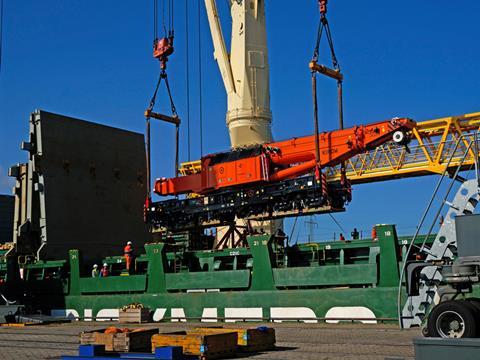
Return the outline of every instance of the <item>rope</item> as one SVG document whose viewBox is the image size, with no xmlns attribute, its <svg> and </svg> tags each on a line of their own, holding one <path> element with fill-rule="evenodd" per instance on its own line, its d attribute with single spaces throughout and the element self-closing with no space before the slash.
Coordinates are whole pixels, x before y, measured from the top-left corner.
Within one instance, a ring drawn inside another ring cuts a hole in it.
<svg viewBox="0 0 480 360">
<path fill-rule="evenodd" d="M 314 49 L 313 58 L 313 60 L 318 61 L 320 42 L 322 37 L 323 31 L 323 24 L 321 19 L 319 22 L 319 23 L 317 31 L 317 36 L 316 45 Z"/>
<path fill-rule="evenodd" d="M 320 47 L 321 39 L 323 35 L 323 31 L 325 30 L 325 35 L 327 39 L 328 44 L 331 55 L 332 63 L 335 70 L 340 70 L 340 66 L 335 52 L 333 39 L 328 21 L 325 15 L 322 14 L 319 24 L 317 32 L 317 38 L 316 43 L 313 54 L 313 60 L 317 61 L 319 56 L 319 51 Z"/>
<path fill-rule="evenodd" d="M 160 85 L 163 77 L 161 72 L 159 75 L 157 83 L 155 89 L 154 93 L 150 101 L 148 109 L 151 110 L 152 110 L 155 104 L 157 95 L 159 88 Z"/>
<path fill-rule="evenodd" d="M 168 28 L 169 30 L 168 34 L 170 37 L 170 32 L 172 28 L 172 22 L 171 24 L 172 19 L 172 15 L 171 11 L 172 13 L 171 1 L 169 1 L 168 4 Z"/>
<path fill-rule="evenodd" d="M 150 128 L 151 126 L 150 117 L 146 117 L 146 156 L 147 178 L 147 199 L 150 199 L 151 193 L 151 133 Z M 155 89 L 154 93 L 150 101 L 149 105 L 148 110 L 152 110 L 155 104 L 157 95 L 162 79 L 162 73 L 160 73 Z"/>
<path fill-rule="evenodd" d="M 164 32 L 164 36 L 167 37 L 167 33 L 165 21 L 165 1 L 167 0 L 163 0 L 162 3 L 162 24 Z"/>
<path fill-rule="evenodd" d="M 197 10 L 198 10 L 198 49 L 198 56 L 199 78 L 199 122 L 200 130 L 199 134 L 200 138 L 200 155 L 203 156 L 203 112 L 202 89 L 202 63 L 201 44 L 202 46 L 201 39 L 201 3 L 200 5 L 201 0 L 198 0 L 197 4 L 198 4 Z"/>
<path fill-rule="evenodd" d="M 153 26 L 154 24 L 153 33 L 153 38 L 155 41 L 158 37 L 158 0 L 153 0 Z"/>
<path fill-rule="evenodd" d="M 169 36 L 173 36 L 174 34 L 174 0 L 172 0 L 170 1 L 171 11 L 171 19 L 170 32 Z"/>
<path fill-rule="evenodd" d="M 329 215 L 335 223 L 340 229 L 342 232 L 342 233 L 346 234 L 345 230 L 343 228 L 340 224 L 331 213 L 328 213 Z"/>
<path fill-rule="evenodd" d="M 167 74 L 164 69 L 161 76 L 165 79 L 165 82 L 169 98 L 170 102 L 171 110 L 173 115 L 177 117 L 177 113 L 176 108 L 174 104 L 172 96 Z"/>
<path fill-rule="evenodd" d="M 328 45 L 330 52 L 333 68 L 340 73 L 340 66 L 335 52 L 333 39 L 328 20 L 326 16 L 327 10 L 327 0 L 323 1 L 320 1 L 320 10 L 321 14 L 317 32 L 317 37 L 312 59 L 316 63 L 319 57 L 321 39 L 324 33 L 327 39 Z M 317 100 L 316 77 L 316 72 L 312 71 L 312 88 L 314 104 L 314 121 L 316 136 L 316 153 L 317 167 L 316 174 L 320 171 L 319 167 L 320 163 L 318 154 L 319 150 L 318 133 L 318 119 Z M 343 87 L 341 79 L 337 79 L 337 100 L 340 130 L 344 128 L 343 115 Z M 346 167 L 344 161 L 341 164 L 341 184 L 348 187 L 346 175 Z"/>
<path fill-rule="evenodd" d="M 1 74 L 2 67 L 3 49 L 3 24 L 4 6 L 4 1 L 2 0 L 0 0 L 0 72 Z"/>
<path fill-rule="evenodd" d="M 152 111 L 155 105 L 158 92 L 162 79 L 164 79 L 170 104 L 171 110 L 173 116 L 178 116 L 172 95 L 171 90 L 168 79 L 168 76 L 165 69 L 162 69 L 159 76 L 155 89 L 154 93 L 150 101 L 149 105 L 148 110 Z M 146 146 L 147 178 L 148 183 L 147 187 L 148 197 L 150 196 L 151 190 L 151 173 L 150 144 L 150 118 L 151 117 L 147 116 L 146 121 Z M 178 176 L 179 158 L 179 126 L 177 123 L 175 134 L 175 176 Z"/>
<path fill-rule="evenodd" d="M 188 4 L 188 0 L 185 0 L 185 7 L 186 19 L 185 23 L 186 41 L 186 96 L 187 110 L 186 108 L 187 114 L 187 149 L 188 161 L 192 160 L 191 159 L 191 151 L 190 128 L 190 86 L 189 63 L 189 19 Z"/>
<path fill-rule="evenodd" d="M 337 59 L 334 48 L 333 38 L 332 37 L 330 27 L 328 22 L 325 17 L 325 31 L 327 38 L 327 39 L 331 53 L 332 63 L 334 68 L 338 70 L 340 70 L 340 66 Z"/>
</svg>

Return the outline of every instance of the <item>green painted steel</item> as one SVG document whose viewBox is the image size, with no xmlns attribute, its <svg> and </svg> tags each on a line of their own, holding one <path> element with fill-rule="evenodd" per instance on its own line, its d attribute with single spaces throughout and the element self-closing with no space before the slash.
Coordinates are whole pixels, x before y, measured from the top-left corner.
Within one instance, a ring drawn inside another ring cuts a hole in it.
<svg viewBox="0 0 480 360">
<path fill-rule="evenodd" d="M 95 296 L 66 296 L 63 309 L 75 309 L 80 317 L 84 317 L 85 311 L 90 312 L 95 316 L 106 316 L 105 310 L 114 310 L 132 302 L 140 302 L 158 314 L 153 320 L 169 320 L 173 317 L 178 317 L 178 309 L 182 309 L 186 318 L 195 319 L 205 317 L 205 309 L 216 309 L 218 318 L 229 318 L 228 309 L 251 309 L 260 308 L 260 316 L 245 315 L 245 318 L 255 317 L 272 318 L 272 312 L 279 308 L 288 308 L 298 314 L 297 318 L 321 318 L 326 316 L 328 311 L 333 307 L 364 307 L 370 309 L 376 318 L 396 318 L 396 288 L 349 288 L 337 289 L 254 291 L 190 293 L 150 294 L 115 295 Z M 115 312 L 111 311 L 112 316 L 115 317 Z"/>
<path fill-rule="evenodd" d="M 213 251 L 199 251 L 167 252 L 168 245 L 161 243 L 147 244 L 145 248 L 146 254 L 136 258 L 137 270 L 135 275 L 119 276 L 124 268 L 124 258 L 119 256 L 106 258 L 113 275 L 105 278 L 92 278 L 85 272 L 92 264 L 83 264 L 78 250 L 70 250 L 68 261 L 52 261 L 23 265 L 27 275 L 26 281 L 41 308 L 70 312 L 79 317 L 118 317 L 118 308 L 133 302 L 140 302 L 154 311 L 154 320 L 167 320 L 171 318 L 232 318 L 236 317 L 255 318 L 320 318 L 339 311 L 346 316 L 360 313 L 362 317 L 395 318 L 397 314 L 397 288 L 402 249 L 408 239 L 398 239 L 394 225 L 378 225 L 377 229 L 378 241 L 368 239 L 349 242 L 333 242 L 306 244 L 284 248 L 278 244 L 272 245 L 273 239 L 266 235 L 248 237 L 248 248 Z"/>
<path fill-rule="evenodd" d="M 80 278 L 80 288 L 82 294 L 115 293 L 120 293 L 125 292 L 127 288 L 129 292 L 146 292 L 146 275 L 131 275 L 129 276 L 115 276 L 91 278 Z"/>
<path fill-rule="evenodd" d="M 379 245 L 381 250 L 379 254 L 380 258 L 379 286 L 398 286 L 400 271 L 399 263 L 401 259 L 400 256 L 400 249 L 398 244 L 396 230 L 393 225 L 381 225 L 377 227 L 377 233 Z"/>
<path fill-rule="evenodd" d="M 202 272 L 180 273 L 166 274 L 166 286 L 167 290 L 179 290 L 202 289 L 248 289 L 250 282 L 250 270 L 228 270 L 226 271 L 218 271 L 214 272 L 210 271 Z"/>
<path fill-rule="evenodd" d="M 165 275 L 167 268 L 167 262 L 165 250 L 165 244 L 161 243 L 156 244 L 147 244 L 145 247 L 146 253 L 149 260 L 148 263 L 148 271 L 147 269 L 148 282 L 147 293 L 151 294 L 154 293 L 161 293 L 166 291 L 166 282 Z"/>
<path fill-rule="evenodd" d="M 265 235 L 263 236 L 251 236 L 247 238 L 250 250 L 253 257 L 253 268 L 251 272 L 252 280 L 250 290 L 254 291 L 259 290 L 271 290 L 275 289 L 274 279 L 273 278 L 271 246 L 271 236 Z"/>
<path fill-rule="evenodd" d="M 303 267 L 289 268 L 273 269 L 275 287 L 279 288 L 288 287 L 334 286 L 355 285 L 376 285 L 377 281 L 377 268 L 376 264 L 353 264 L 351 265 L 337 266 L 331 265 L 315 267 Z"/>
<path fill-rule="evenodd" d="M 69 295 L 80 295 L 81 291 L 80 276 L 80 252 L 77 250 L 70 250 L 69 253 L 70 276 L 69 291 Z"/>
</svg>

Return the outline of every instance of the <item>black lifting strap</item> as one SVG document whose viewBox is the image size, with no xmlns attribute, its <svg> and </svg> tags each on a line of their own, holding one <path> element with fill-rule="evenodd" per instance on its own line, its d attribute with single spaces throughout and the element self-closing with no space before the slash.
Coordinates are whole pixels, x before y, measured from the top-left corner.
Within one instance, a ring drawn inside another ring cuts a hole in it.
<svg viewBox="0 0 480 360">
<path fill-rule="evenodd" d="M 318 165 L 320 164 L 319 143 L 318 135 L 317 131 L 319 130 L 318 121 L 317 99 L 316 88 L 316 71 L 336 80 L 337 82 L 337 96 L 339 120 L 339 128 L 344 129 L 343 116 L 343 77 L 335 51 L 333 39 L 328 20 L 326 16 L 327 8 L 326 10 L 327 1 L 319 1 L 321 15 L 317 33 L 316 45 L 314 51 L 310 67 L 312 71 L 312 86 L 314 102 L 314 115 L 316 138 L 316 153 Z M 330 52 L 333 70 L 318 63 L 320 44 L 323 34 L 325 34 Z M 347 181 L 345 163 L 341 162 L 341 183 L 345 185 Z"/>
<path fill-rule="evenodd" d="M 176 128 L 175 135 L 175 176 L 178 176 L 179 160 L 179 130 L 180 122 L 173 99 L 166 70 L 162 68 L 153 95 L 150 101 L 149 106 L 145 112 L 146 122 L 146 148 L 147 182 L 147 196 L 149 197 L 151 193 L 151 158 L 150 153 L 151 145 L 150 119 L 152 118 L 174 124 Z M 169 116 L 153 112 L 153 109 L 155 105 L 157 96 L 162 80 L 164 80 L 166 87 L 171 109 L 172 116 Z"/>
<path fill-rule="evenodd" d="M 322 13 L 321 16 L 317 32 L 317 38 L 313 56 L 313 60 L 317 62 L 319 55 L 319 48 L 324 29 L 327 40 L 331 54 L 332 64 L 334 69 L 340 71 L 340 66 L 337 58 L 335 53 L 332 35 L 331 34 L 331 30 L 325 13 Z"/>
</svg>

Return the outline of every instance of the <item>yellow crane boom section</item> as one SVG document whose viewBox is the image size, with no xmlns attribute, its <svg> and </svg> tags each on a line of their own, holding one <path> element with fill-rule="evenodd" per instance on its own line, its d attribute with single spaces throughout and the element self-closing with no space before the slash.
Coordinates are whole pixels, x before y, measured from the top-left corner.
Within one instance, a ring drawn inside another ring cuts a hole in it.
<svg viewBox="0 0 480 360">
<path fill-rule="evenodd" d="M 441 174 L 445 169 L 450 158 L 449 168 L 456 169 L 465 155 L 469 144 L 474 138 L 474 134 L 480 129 L 480 112 L 447 117 L 419 122 L 412 132 L 412 140 L 409 146 L 410 153 L 405 147 L 392 143 L 384 144 L 371 151 L 356 156 L 348 160 L 346 164 L 347 176 L 352 183 L 362 183 L 382 181 L 392 179 L 437 174 Z M 200 161 L 181 163 L 180 171 L 181 175 L 186 175 L 200 172 Z M 340 181 L 340 167 L 326 168 L 327 181 Z M 474 165 L 474 151 L 470 149 L 462 165 L 465 170 Z"/>
</svg>

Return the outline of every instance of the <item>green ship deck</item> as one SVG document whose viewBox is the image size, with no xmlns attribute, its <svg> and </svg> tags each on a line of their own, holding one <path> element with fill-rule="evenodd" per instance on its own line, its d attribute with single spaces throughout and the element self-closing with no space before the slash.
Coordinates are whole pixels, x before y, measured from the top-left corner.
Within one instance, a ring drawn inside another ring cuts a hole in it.
<svg viewBox="0 0 480 360">
<path fill-rule="evenodd" d="M 409 238 L 398 238 L 393 225 L 379 225 L 377 229 L 378 239 L 314 243 L 285 246 L 266 234 L 248 237 L 248 247 L 213 251 L 190 251 L 177 244 L 154 243 L 145 245 L 146 253 L 136 258 L 134 274 L 126 274 L 123 257 L 109 257 L 103 260 L 109 265 L 111 276 L 92 279 L 90 272 L 92 264 L 83 263 L 79 250 L 70 250 L 68 260 L 49 261 L 18 265 L 13 261 L 3 263 L 1 270 L 6 290 L 23 292 L 29 295 L 24 299 L 40 310 L 81 319 L 108 320 L 118 318 L 118 308 L 133 302 L 141 303 L 152 310 L 154 321 L 168 320 L 179 321 L 194 320 L 211 321 L 266 320 L 280 321 L 293 320 L 315 322 L 325 318 L 356 318 L 366 322 L 385 320 L 393 321 L 397 316 L 397 292 L 399 274 Z M 11 287 L 15 283 L 20 283 L 23 287 Z M 18 273 L 23 273 L 23 280 L 18 279 Z M 420 243 L 425 239 L 420 237 L 416 240 Z M 433 236 L 426 241 L 433 242 Z"/>
</svg>

